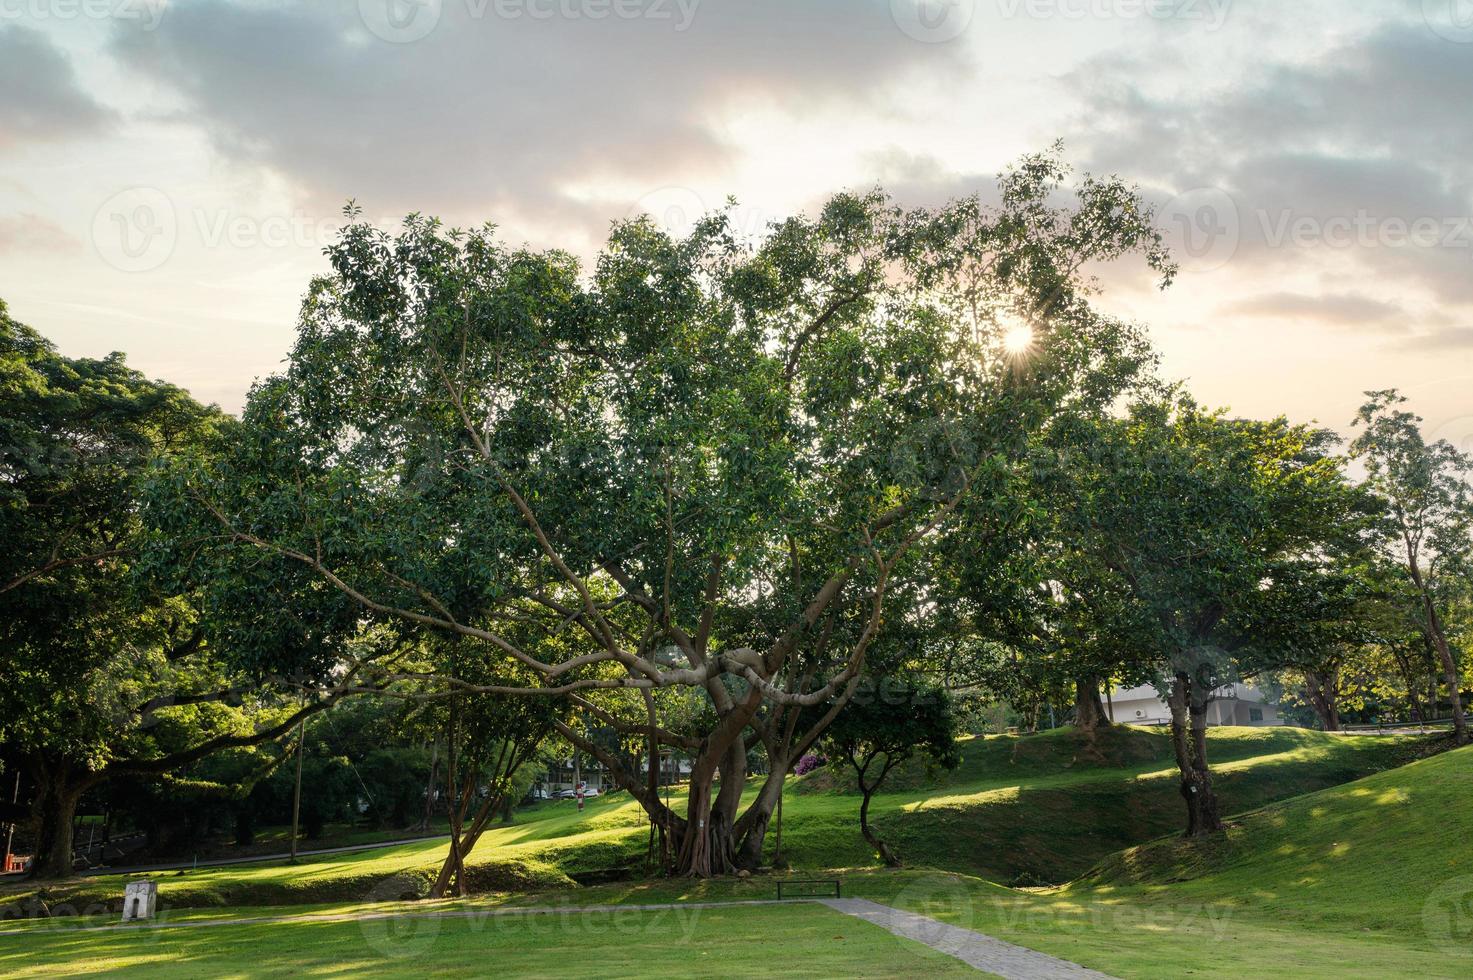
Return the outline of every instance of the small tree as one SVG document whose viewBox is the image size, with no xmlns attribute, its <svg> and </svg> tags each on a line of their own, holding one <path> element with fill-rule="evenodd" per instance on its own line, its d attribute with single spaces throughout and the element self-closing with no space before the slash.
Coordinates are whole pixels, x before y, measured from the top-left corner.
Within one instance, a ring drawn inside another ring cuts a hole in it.
<svg viewBox="0 0 1473 980">
<path fill-rule="evenodd" d="M 884 676 L 862 695 L 857 695 L 831 723 L 823 740 L 831 763 L 847 764 L 853 769 L 862 798 L 859 816 L 861 833 L 887 866 L 899 867 L 900 859 L 877 834 L 868 819 L 871 800 L 893 768 L 923 750 L 931 763 L 945 770 L 955 769 L 961 760 L 957 743 L 958 725 L 950 694 L 938 685 L 900 677 Z"/>
</svg>

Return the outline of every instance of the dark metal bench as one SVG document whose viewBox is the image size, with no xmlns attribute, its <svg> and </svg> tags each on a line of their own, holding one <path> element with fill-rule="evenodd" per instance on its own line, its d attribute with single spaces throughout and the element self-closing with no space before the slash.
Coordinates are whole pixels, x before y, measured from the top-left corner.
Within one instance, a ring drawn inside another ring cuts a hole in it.
<svg viewBox="0 0 1473 980">
<path fill-rule="evenodd" d="M 832 897 L 841 899 L 841 880 L 836 878 L 832 879 L 818 879 L 780 879 L 777 883 L 777 897 L 780 901 L 785 897 L 784 893 L 785 887 L 789 892 L 788 897 L 816 897 L 821 894 L 826 897 L 828 890 L 832 889 Z M 791 894 L 794 889 L 799 889 L 799 895 Z M 820 889 L 824 892 L 818 892 L 810 889 Z"/>
</svg>

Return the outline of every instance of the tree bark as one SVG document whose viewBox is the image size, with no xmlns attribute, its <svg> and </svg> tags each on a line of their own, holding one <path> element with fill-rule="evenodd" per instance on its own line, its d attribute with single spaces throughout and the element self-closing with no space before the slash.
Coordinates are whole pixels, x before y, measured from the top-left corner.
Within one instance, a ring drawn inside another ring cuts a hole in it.
<svg viewBox="0 0 1473 980">
<path fill-rule="evenodd" d="M 1424 593 L 1424 600 L 1430 634 L 1444 673 L 1452 710 L 1455 744 L 1460 745 L 1469 745 L 1469 732 L 1461 696 L 1461 679 L 1459 670 L 1430 597 Z"/>
<path fill-rule="evenodd" d="M 861 766 L 851 754 L 850 760 L 858 774 L 858 785 L 862 794 L 862 801 L 859 815 L 861 834 L 876 852 L 887 867 L 897 868 L 902 865 L 898 857 L 884 841 L 878 837 L 868 819 L 868 813 L 873 795 L 883 781 L 896 760 L 890 754 L 886 753 L 885 763 L 876 779 L 871 782 L 866 779 L 869 767 L 875 760 L 874 755 L 867 759 Z"/>
<path fill-rule="evenodd" d="M 29 877 L 38 880 L 69 878 L 73 871 L 72 855 L 74 822 L 77 805 L 84 788 L 70 779 L 70 766 L 64 762 L 53 767 L 40 768 L 33 822 L 36 830 L 34 855 Z"/>
<path fill-rule="evenodd" d="M 431 824 L 434 789 L 438 767 L 438 740 L 433 740 L 432 745 L 431 765 L 425 791 L 425 804 L 419 829 L 423 832 L 428 832 Z"/>
<path fill-rule="evenodd" d="M 1307 699 L 1321 724 L 1323 730 L 1329 732 L 1341 732 L 1341 723 L 1338 708 L 1338 671 L 1330 671 L 1323 674 L 1315 671 L 1305 670 L 1305 674 Z"/>
<path fill-rule="evenodd" d="M 1218 803 L 1213 787 L 1206 751 L 1206 710 L 1210 693 L 1194 691 L 1188 674 L 1180 671 L 1173 680 L 1169 698 L 1172 740 L 1180 778 L 1180 789 L 1187 811 L 1186 837 L 1205 836 L 1222 829 Z"/>
<path fill-rule="evenodd" d="M 863 796 L 860 812 L 860 824 L 862 836 L 876 851 L 885 865 L 892 868 L 897 868 L 901 866 L 901 862 L 887 844 L 878 837 L 868 819 L 868 812 L 874 790 L 862 790 Z"/>
<path fill-rule="evenodd" d="M 1091 677 L 1080 677 L 1075 680 L 1076 694 L 1074 726 L 1089 735 L 1111 726 L 1099 693 L 1099 680 Z"/>
<path fill-rule="evenodd" d="M 1424 608 L 1426 632 L 1435 653 L 1442 666 L 1452 708 L 1455 745 L 1465 745 L 1469 743 L 1469 735 L 1461 697 L 1461 680 L 1458 666 L 1447 641 L 1429 586 L 1423 579 L 1415 549 L 1408 543 L 1408 567 L 1414 584 L 1418 590 Z"/>
<path fill-rule="evenodd" d="M 1218 799 L 1216 795 L 1208 760 L 1206 739 L 1207 723 L 1207 709 L 1210 702 L 1210 691 L 1192 691 L 1190 713 L 1192 728 L 1193 762 L 1194 774 L 1193 782 L 1194 794 L 1198 801 L 1198 823 L 1197 836 L 1203 836 L 1223 830 Z"/>
</svg>

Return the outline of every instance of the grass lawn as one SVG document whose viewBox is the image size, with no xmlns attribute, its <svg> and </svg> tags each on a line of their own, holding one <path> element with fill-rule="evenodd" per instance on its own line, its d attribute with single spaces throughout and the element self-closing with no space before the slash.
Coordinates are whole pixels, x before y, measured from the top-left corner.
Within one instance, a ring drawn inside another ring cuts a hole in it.
<svg viewBox="0 0 1473 980">
<path fill-rule="evenodd" d="M 1033 736 L 998 736 L 968 740 L 958 772 L 936 776 L 916 767 L 895 771 L 893 791 L 877 796 L 872 812 L 881 831 L 908 863 L 970 874 L 1005 883 L 1060 883 L 1080 875 L 1108 854 L 1177 829 L 1182 817 L 1167 735 L 1155 730 L 1119 728 L 1090 743 L 1068 728 Z M 519 811 L 516 823 L 488 831 L 469 861 L 477 891 L 539 891 L 572 887 L 570 876 L 641 864 L 649 834 L 645 814 L 625 793 L 590 800 L 581 815 L 572 801 L 553 801 Z M 267 863 L 155 874 L 165 908 L 386 901 L 423 893 L 446 847 L 441 841 L 424 842 L 305 860 L 299 866 Z M 1332 736 L 1301 730 L 1219 728 L 1209 733 L 1226 812 L 1236 812 L 1341 783 L 1400 764 L 1422 750 L 1419 739 L 1387 736 Z M 857 801 L 842 777 L 826 770 L 796 781 L 784 807 L 783 858 L 797 868 L 865 868 L 876 863 L 857 831 Z M 51 886 L 52 902 L 83 910 L 121 899 L 125 877 L 100 876 Z M 32 885 L 0 885 L 0 902 L 32 892 Z"/>
<path fill-rule="evenodd" d="M 137 971 L 152 977 L 319 976 L 372 974 L 376 976 L 507 975 L 526 977 L 754 976 L 771 974 L 798 977 L 976 976 L 965 964 L 870 924 L 815 904 L 776 907 L 688 908 L 659 911 L 620 909 L 533 916 L 486 916 L 212 926 L 208 928 L 98 933 L 52 928 L 21 937 L 0 936 L 0 975 L 11 977 L 120 974 Z"/>
<path fill-rule="evenodd" d="M 1282 976 L 1356 978 L 1473 977 L 1473 749 L 1463 749 L 1236 816 L 1225 834 L 1196 844 L 1170 836 L 1118 853 L 1066 887 L 1023 890 L 943 870 L 845 871 L 844 893 L 899 906 L 1125 978 Z M 312 921 L 312 908 L 296 907 L 296 921 L 148 931 L 77 931 L 87 920 L 9 922 L 0 938 L 0 974 L 103 973 L 141 966 L 158 975 L 269 975 L 276 973 L 470 974 L 505 971 L 520 976 L 565 975 L 571 967 L 611 975 L 693 975 L 894 976 L 918 969 L 944 976 L 962 965 L 814 904 L 697 909 L 690 904 L 771 897 L 772 878 L 694 882 L 670 879 L 396 906 L 408 916 L 359 922 Z M 168 921 L 265 914 L 262 909 L 169 911 Z M 528 905 L 565 907 L 568 911 L 526 918 L 488 916 L 487 911 Z M 663 915 L 618 906 L 686 902 Z M 472 918 L 429 918 L 415 914 L 439 910 Z"/>
</svg>

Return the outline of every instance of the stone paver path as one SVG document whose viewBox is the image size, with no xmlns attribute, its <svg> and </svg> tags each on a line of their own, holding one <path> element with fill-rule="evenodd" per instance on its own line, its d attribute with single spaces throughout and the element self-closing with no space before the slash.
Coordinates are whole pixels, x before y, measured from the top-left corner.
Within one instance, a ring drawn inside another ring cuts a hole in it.
<svg viewBox="0 0 1473 980">
<path fill-rule="evenodd" d="M 1112 980 L 1109 975 L 1088 969 L 1071 962 L 1006 942 L 978 932 L 946 924 L 935 919 L 862 899 L 823 899 L 823 904 L 843 913 L 857 917 L 880 926 L 901 937 L 919 942 L 952 956 L 980 970 L 1011 980 Z"/>
</svg>

